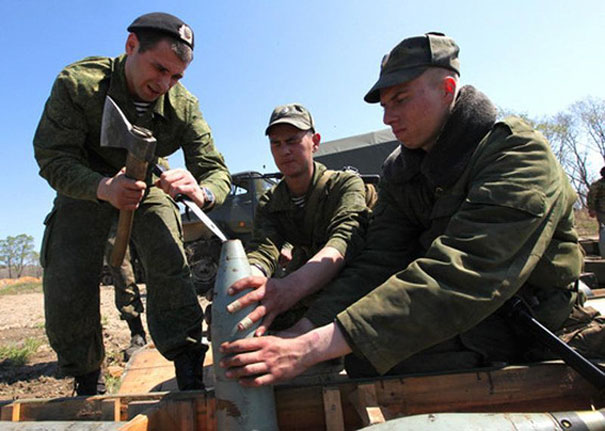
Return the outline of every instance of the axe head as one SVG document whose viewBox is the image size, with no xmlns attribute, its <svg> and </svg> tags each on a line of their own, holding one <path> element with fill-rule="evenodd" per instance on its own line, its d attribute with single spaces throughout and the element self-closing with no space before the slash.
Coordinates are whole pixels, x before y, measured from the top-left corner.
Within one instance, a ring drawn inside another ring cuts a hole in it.
<svg viewBox="0 0 605 431">
<path fill-rule="evenodd" d="M 124 148 L 132 155 L 141 161 L 152 162 L 155 154 L 156 140 L 150 130 L 137 126 L 132 125 L 118 106 L 110 96 L 106 96 L 102 118 L 100 144 L 103 147 Z"/>
</svg>

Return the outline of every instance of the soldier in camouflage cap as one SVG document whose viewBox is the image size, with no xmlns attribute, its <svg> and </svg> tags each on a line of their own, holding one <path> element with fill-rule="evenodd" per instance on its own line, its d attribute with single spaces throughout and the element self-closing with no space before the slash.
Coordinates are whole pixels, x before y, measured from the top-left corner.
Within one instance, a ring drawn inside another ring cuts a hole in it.
<svg viewBox="0 0 605 431">
<path fill-rule="evenodd" d="M 306 327 L 316 328 L 293 338 L 266 337 L 223 344 L 222 349 L 228 358 L 220 364 L 244 385 L 257 386 L 291 378 L 317 362 L 349 353 L 345 363 L 348 374 L 352 377 L 436 371 L 486 366 L 494 362 L 515 363 L 544 358 L 549 352 L 540 351 L 536 343 L 516 335 L 514 324 L 497 310 L 515 294 L 531 305 L 533 314 L 545 327 L 563 334 L 568 324 L 578 324 L 574 317 L 586 314 L 575 286 L 582 266 L 582 257 L 573 225 L 573 208 L 577 196 L 544 137 L 524 121 L 513 116 L 496 122 L 497 108 L 477 89 L 459 84 L 458 48 L 450 37 L 431 33 L 403 40 L 383 60 L 379 78 L 364 98 L 371 103 L 381 102 L 384 120 L 402 144 L 385 160 L 378 199 L 363 251 L 343 268 L 337 278 L 327 285 L 305 315 Z M 583 334 L 569 343 L 590 357 L 604 357 L 605 349 L 600 343 L 588 343 Z"/>
<path fill-rule="evenodd" d="M 595 181 L 590 185 L 587 197 L 587 205 L 590 217 L 596 217 L 599 224 L 599 251 L 601 256 L 605 258 L 605 166 L 600 171 L 601 178 Z"/>
<path fill-rule="evenodd" d="M 114 58 L 89 57 L 67 66 L 56 79 L 34 137 L 35 156 L 40 167 L 40 173 L 57 192 L 53 208 L 46 220 L 46 229 L 40 256 L 45 271 L 44 284 L 47 335 L 64 373 L 75 376 L 77 395 L 89 395 L 99 392 L 98 380 L 104 356 L 103 338 L 99 310 L 99 276 L 102 267 L 104 250 L 110 229 L 120 210 L 135 210 L 132 237 L 145 272 L 147 292 L 147 322 L 154 344 L 166 358 L 174 362 L 179 389 L 199 389 L 203 387 L 202 366 L 206 346 L 202 345 L 202 312 L 195 294 L 190 272 L 184 253 L 179 210 L 173 199 L 177 193 L 185 194 L 204 209 L 222 203 L 230 189 L 230 176 L 222 156 L 215 148 L 210 130 L 200 111 L 197 99 L 179 83 L 193 57 L 194 38 L 192 29 L 178 18 L 164 13 L 151 13 L 137 18 L 129 27 L 125 54 Z M 100 147 L 100 131 L 103 106 L 108 94 L 118 104 L 131 123 L 151 130 L 157 140 L 156 157 L 166 157 L 179 149 L 183 150 L 187 169 L 170 169 L 157 178 L 149 171 L 144 181 L 135 181 L 126 177 L 122 169 L 125 164 L 126 150 Z"/>
<path fill-rule="evenodd" d="M 264 319 L 255 334 L 262 335 L 269 328 L 273 330 L 285 330 L 300 319 L 318 291 L 339 272 L 345 263 L 362 248 L 369 212 L 366 206 L 363 180 L 351 172 L 327 170 L 325 166 L 313 160 L 313 155 L 320 144 L 320 136 L 315 130 L 315 124 L 309 111 L 300 104 L 294 103 L 276 107 L 273 111 L 265 132 L 268 137 L 274 161 L 283 176 L 280 182 L 261 197 L 256 211 L 253 236 L 247 247 L 249 261 L 252 266 L 252 276 L 235 283 L 230 289 L 234 293 L 251 288 L 256 289 L 229 305 L 229 311 L 234 312 L 255 302 L 262 301 L 262 307 L 258 307 L 239 324 L 241 330 L 246 329 L 256 321 Z M 286 244 L 292 245 L 292 260 L 287 264 L 284 278 L 275 278 L 279 263 L 280 251 Z"/>
</svg>

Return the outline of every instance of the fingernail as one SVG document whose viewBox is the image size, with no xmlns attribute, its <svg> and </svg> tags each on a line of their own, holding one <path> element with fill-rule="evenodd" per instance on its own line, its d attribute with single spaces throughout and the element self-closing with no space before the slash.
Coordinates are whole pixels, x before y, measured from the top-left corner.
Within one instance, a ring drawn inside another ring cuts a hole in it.
<svg viewBox="0 0 605 431">
<path fill-rule="evenodd" d="M 246 330 L 250 328 L 253 324 L 253 321 L 248 317 L 245 318 L 239 322 L 238 327 L 241 330 Z"/>
<path fill-rule="evenodd" d="M 228 288 L 227 294 L 228 293 L 229 295 L 233 295 L 234 291 L 232 288 Z"/>
</svg>

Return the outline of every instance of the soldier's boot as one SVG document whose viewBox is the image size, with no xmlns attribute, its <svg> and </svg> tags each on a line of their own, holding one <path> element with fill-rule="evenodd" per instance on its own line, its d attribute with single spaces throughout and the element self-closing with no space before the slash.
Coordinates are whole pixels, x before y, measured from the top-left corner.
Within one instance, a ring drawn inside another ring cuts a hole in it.
<svg viewBox="0 0 605 431">
<path fill-rule="evenodd" d="M 103 376 L 100 369 L 98 369 L 93 371 L 86 374 L 75 377 L 75 393 L 79 396 L 97 395 L 106 393 L 106 388 Z"/>
<path fill-rule="evenodd" d="M 177 384 L 180 391 L 191 390 L 201 390 L 205 388 L 203 380 L 203 363 L 208 346 L 204 345 L 197 345 L 195 348 L 189 349 L 180 354 L 175 358 L 174 362 Z"/>
<path fill-rule="evenodd" d="M 124 361 L 128 361 L 132 356 L 137 351 L 146 345 L 146 335 L 142 323 L 140 316 L 133 319 L 126 320 L 131 332 L 131 338 L 129 347 L 124 351 Z"/>
</svg>

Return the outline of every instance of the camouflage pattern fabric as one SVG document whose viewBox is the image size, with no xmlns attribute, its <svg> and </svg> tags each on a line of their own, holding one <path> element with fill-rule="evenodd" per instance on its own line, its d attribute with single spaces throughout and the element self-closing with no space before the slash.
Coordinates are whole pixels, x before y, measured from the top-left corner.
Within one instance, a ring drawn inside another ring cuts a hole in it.
<svg viewBox="0 0 605 431">
<path fill-rule="evenodd" d="M 587 206 L 589 210 L 594 211 L 599 214 L 605 215 L 605 178 L 601 178 L 591 184 L 587 196 Z M 601 218 L 598 220 L 602 223 L 605 223 L 605 218 Z"/>
<path fill-rule="evenodd" d="M 215 149 L 210 131 L 199 110 L 197 101 L 180 83 L 156 100 L 145 115 L 138 117 L 128 91 L 124 74 L 125 55 L 113 59 L 101 57 L 84 59 L 65 68 L 56 80 L 34 137 L 35 155 L 42 175 L 57 192 L 53 209 L 47 218 L 41 258 L 45 271 L 43 283 L 45 298 L 46 328 L 50 343 L 57 353 L 60 366 L 66 374 L 81 375 L 99 368 L 104 356 L 99 311 L 99 276 L 103 262 L 103 255 L 109 231 L 119 212 L 106 202 L 99 202 L 96 197 L 97 184 L 105 176 L 114 176 L 125 163 L 126 150 L 99 147 L 100 125 L 105 96 L 110 94 L 132 123 L 150 129 L 157 139 L 156 156 L 165 157 L 182 148 L 187 168 L 201 184 L 213 192 L 218 204 L 222 203 L 230 189 L 230 176 L 221 155 Z M 147 292 L 147 321 L 151 336 L 158 350 L 169 360 L 191 347 L 191 340 L 201 340 L 202 311 L 198 304 L 183 248 L 182 230 L 178 206 L 162 190 L 148 186 L 148 191 L 134 217 L 132 238 L 146 274 Z M 145 182 L 151 185 L 154 177 L 149 173 Z"/>
</svg>

